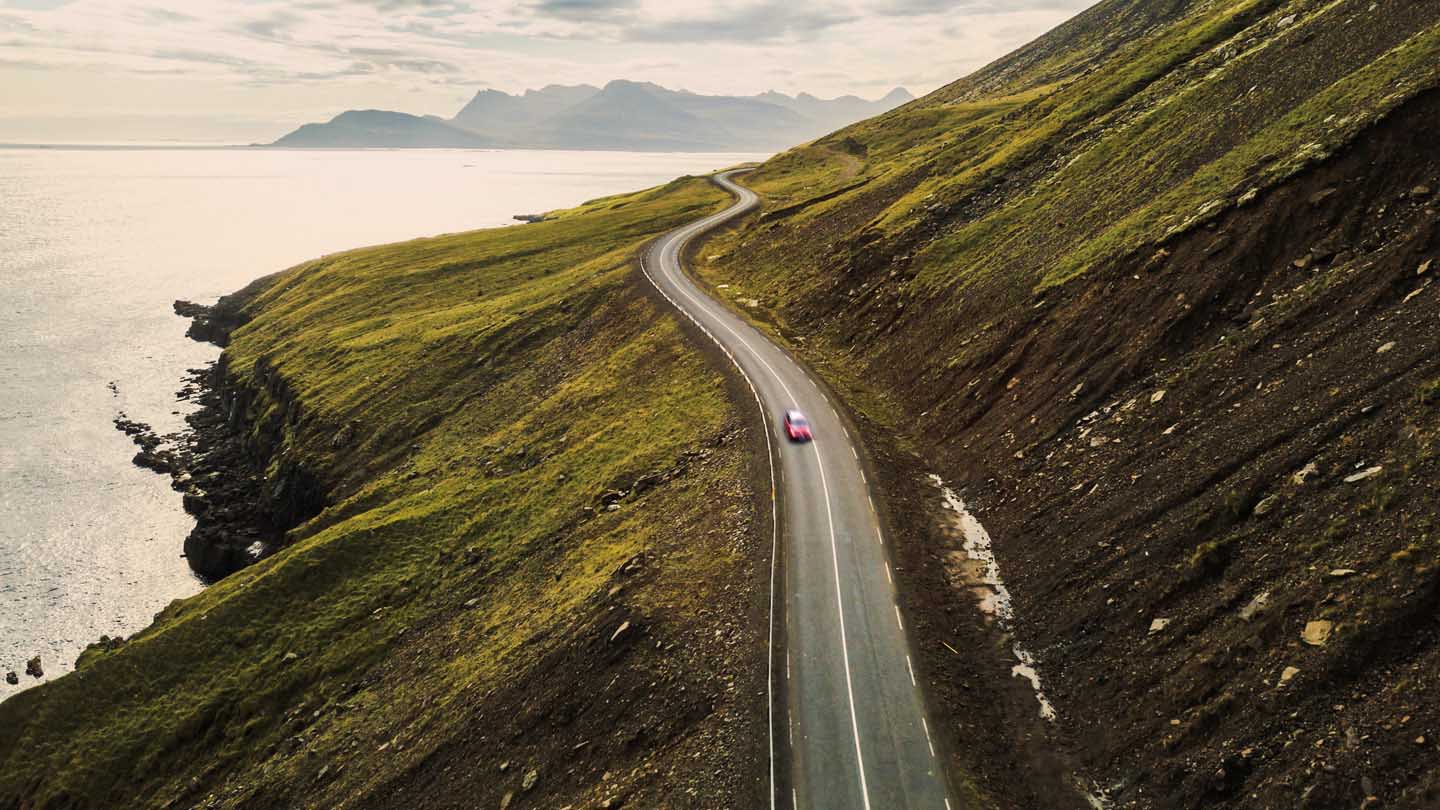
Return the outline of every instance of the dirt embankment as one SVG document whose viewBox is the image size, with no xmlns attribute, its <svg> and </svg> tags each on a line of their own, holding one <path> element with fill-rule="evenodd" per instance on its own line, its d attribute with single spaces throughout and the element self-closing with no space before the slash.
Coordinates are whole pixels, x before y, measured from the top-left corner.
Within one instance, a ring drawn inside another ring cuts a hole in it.
<svg viewBox="0 0 1440 810">
<path fill-rule="evenodd" d="M 1440 619 L 1440 283 L 1440 139 L 1440 94 L 1418 97 L 1331 161 L 1201 228 L 1029 301 L 973 295 L 952 310 L 908 318 L 872 369 L 918 418 L 902 441 L 920 452 L 883 458 L 892 519 L 913 539 L 900 552 L 926 668 L 966 747 L 1040 746 L 1036 756 L 1099 781 L 1115 807 L 1433 807 L 1440 798 L 1440 770 L 1433 767 L 1440 735 Z M 1016 602 L 1018 639 L 1034 654 L 1060 719 L 1038 731 L 1022 696 L 996 703 L 975 682 L 1013 662 L 1002 645 L 975 656 L 963 643 L 977 637 L 973 593 L 956 587 L 946 568 L 959 544 L 925 471 L 941 472 L 959 488 L 989 530 Z M 979 323 L 994 324 L 976 335 L 971 352 L 938 380 L 910 373 L 937 335 Z M 864 336 L 866 324 L 830 324 L 831 331 Z M 1015 793 L 1016 806 L 1043 806 L 1043 798 Z"/>
</svg>

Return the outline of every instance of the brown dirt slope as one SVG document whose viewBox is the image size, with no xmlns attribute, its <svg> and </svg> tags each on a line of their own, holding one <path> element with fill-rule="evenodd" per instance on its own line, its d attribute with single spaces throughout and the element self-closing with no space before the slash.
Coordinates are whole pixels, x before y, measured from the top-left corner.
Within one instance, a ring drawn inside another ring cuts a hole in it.
<svg viewBox="0 0 1440 810">
<path fill-rule="evenodd" d="M 785 217 L 757 220 L 706 250 L 705 276 L 729 295 L 763 302 L 758 318 L 794 345 L 847 396 L 878 453 L 921 659 L 951 736 L 948 746 L 959 768 L 1004 784 L 1016 767 L 1060 771 L 1117 807 L 1435 807 L 1440 800 L 1440 680 L 1440 500 L 1440 283 L 1440 2 L 1329 2 L 1108 3 L 1013 59 L 883 117 L 773 159 L 750 180 Z M 954 563 L 960 545 L 927 472 L 955 486 L 989 531 L 1017 609 L 1012 636 L 989 634 Z M 1044 724 L 1009 677 L 1012 641 L 1034 654 L 1059 720 Z M 997 789 L 1003 806 L 1048 807 L 1043 790 Z M 866 160 L 858 179 L 832 180 L 836 148 Z M 1097 37 L 1108 20 L 1126 20 L 1123 42 Z"/>
</svg>

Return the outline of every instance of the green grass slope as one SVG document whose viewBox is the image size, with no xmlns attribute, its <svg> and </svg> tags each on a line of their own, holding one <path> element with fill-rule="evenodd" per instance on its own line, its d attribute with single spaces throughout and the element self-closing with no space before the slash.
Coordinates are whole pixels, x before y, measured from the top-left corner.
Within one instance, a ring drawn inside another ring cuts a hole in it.
<svg viewBox="0 0 1440 810">
<path fill-rule="evenodd" d="M 234 390 L 250 392 L 247 425 L 273 433 L 272 471 L 297 464 L 321 477 L 331 494 L 329 508 L 291 533 L 282 551 L 165 610 L 154 624 L 112 651 L 89 651 L 76 672 L 0 703 L 0 807 L 434 807 L 533 806 L 625 800 L 653 807 L 693 791 L 712 796 L 758 796 L 763 685 L 763 619 L 755 601 L 757 544 L 746 449 L 720 376 L 630 278 L 633 253 L 647 238 L 722 206 L 727 197 L 704 181 L 690 178 L 652 191 L 597 201 L 540 224 L 434 238 L 328 256 L 276 276 L 245 308 L 253 320 L 234 335 L 225 357 Z"/>
<path fill-rule="evenodd" d="M 889 515 L 909 539 L 898 552 L 931 691 L 946 708 L 957 761 L 986 756 L 974 739 L 1047 737 L 1061 767 L 1104 787 L 1118 807 L 1299 807 L 1436 805 L 1440 781 L 1433 763 L 1439 692 L 1417 674 L 1437 667 L 1437 436 L 1436 268 L 1440 266 L 1440 3 L 1435 0 L 1210 0 L 1203 2 L 1108 0 L 1006 59 L 904 107 L 772 158 L 748 179 L 768 203 L 754 220 L 704 250 L 706 280 L 796 347 L 844 391 L 886 456 Z M 1006 705 L 975 684 L 1007 681 L 1013 657 L 975 616 L 961 548 L 924 472 L 935 471 L 962 490 L 988 528 L 1017 603 L 1017 638 L 1036 654 L 1061 720 L 1035 728 L 1033 695 Z M 1312 620 L 1340 628 L 1322 647 L 1300 638 Z M 953 654 L 968 645 L 1000 644 L 996 660 Z"/>
</svg>

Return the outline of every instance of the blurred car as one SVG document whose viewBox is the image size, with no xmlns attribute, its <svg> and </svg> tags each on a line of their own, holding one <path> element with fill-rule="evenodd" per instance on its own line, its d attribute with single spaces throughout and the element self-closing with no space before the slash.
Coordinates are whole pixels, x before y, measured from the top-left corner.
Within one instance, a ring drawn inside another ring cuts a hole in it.
<svg viewBox="0 0 1440 810">
<path fill-rule="evenodd" d="M 794 410 L 785 412 L 783 423 L 787 438 L 793 442 L 802 443 L 812 441 L 813 437 L 811 429 L 807 419 L 801 412 Z"/>
</svg>

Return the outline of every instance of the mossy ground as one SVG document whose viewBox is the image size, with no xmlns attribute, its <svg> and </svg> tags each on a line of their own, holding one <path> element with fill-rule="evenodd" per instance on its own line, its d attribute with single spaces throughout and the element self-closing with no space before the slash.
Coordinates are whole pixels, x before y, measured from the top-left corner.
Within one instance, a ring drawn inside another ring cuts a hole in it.
<svg viewBox="0 0 1440 810">
<path fill-rule="evenodd" d="M 754 790 L 746 728 L 761 709 L 746 662 L 763 658 L 748 602 L 753 526 L 746 463 L 722 377 L 631 279 L 633 253 L 644 240 L 723 205 L 726 196 L 702 179 L 686 179 L 652 191 L 596 201 L 539 224 L 428 239 L 328 256 L 281 274 L 246 309 L 254 319 L 234 336 L 226 356 L 234 384 L 257 392 L 249 423 L 285 426 L 271 467 L 293 462 L 317 473 L 332 492 L 330 508 L 293 531 L 283 551 L 165 610 L 155 623 L 113 651 L 88 653 L 78 671 L 0 704 L 6 746 L 0 759 L 0 807 L 359 806 L 426 769 L 426 758 L 473 734 L 475 713 L 495 713 L 485 698 L 530 677 L 541 662 L 615 632 L 608 617 L 624 613 L 647 641 L 618 640 L 605 659 L 567 672 L 574 693 L 602 699 L 607 679 L 650 678 L 669 656 L 647 646 L 656 639 L 693 648 L 694 661 L 672 686 L 653 689 L 634 715 L 657 739 L 628 744 L 605 739 L 624 729 L 586 728 L 581 709 L 575 726 L 489 740 L 480 761 L 410 806 L 446 806 L 516 789 L 527 766 L 553 769 L 529 799 L 559 802 L 627 793 L 655 798 L 699 783 L 718 795 Z M 728 741 L 727 766 L 664 779 L 673 752 L 707 736 Z M 745 654 L 707 659 L 699 654 L 717 639 L 719 625 Z M 686 691 L 709 701 L 704 712 L 654 719 L 685 703 Z M 606 490 L 628 491 L 616 512 L 596 500 Z M 656 472 L 664 481 L 642 494 L 636 480 Z M 643 577 L 616 573 L 638 559 Z M 514 756 L 516 770 L 500 776 L 498 763 Z M 632 683 L 605 698 L 622 705 Z M 745 694 L 715 686 L 721 676 Z M 582 733 L 591 748 L 572 752 Z"/>
<path fill-rule="evenodd" d="M 1440 94 L 1440 3 L 1360 0 L 1108 0 L 1019 52 L 916 102 L 775 157 L 746 179 L 768 203 L 751 223 L 715 241 L 701 255 L 705 280 L 802 353 L 842 391 L 878 456 L 918 655 L 948 718 L 959 768 L 1003 785 L 1026 747 L 1048 736 L 1064 768 L 1108 787 L 1117 803 L 1174 807 L 1360 807 L 1373 794 L 1386 806 L 1434 807 L 1440 778 L 1429 764 L 1436 692 L 1401 673 L 1435 666 L 1433 548 L 1435 462 L 1425 449 L 1435 430 L 1434 268 L 1440 246 L 1436 112 Z M 965 622 L 969 592 L 946 601 L 948 556 L 964 553 L 937 525 L 930 471 L 958 487 L 989 530 L 1020 614 L 1019 637 L 1036 655 L 1063 722 L 1030 735 L 1034 701 L 1008 704 L 977 684 L 1005 682 L 1010 662 L 955 655 L 989 638 Z M 1321 653 L 1300 643 L 1299 630 L 1314 615 L 1348 627 Z M 1277 603 L 1263 621 L 1235 617 L 1247 601 L 1268 590 Z M 1384 466 L 1383 483 L 1344 483 L 1360 464 Z M 1276 689 L 1278 674 L 1291 662 L 1308 673 L 1291 692 Z M 1027 730 L 1013 746 L 967 744 L 1010 735 Z M 1147 635 L 1151 619 L 1174 618 L 1165 634 Z M 1314 461 L 1306 486 L 1284 483 Z"/>
</svg>

